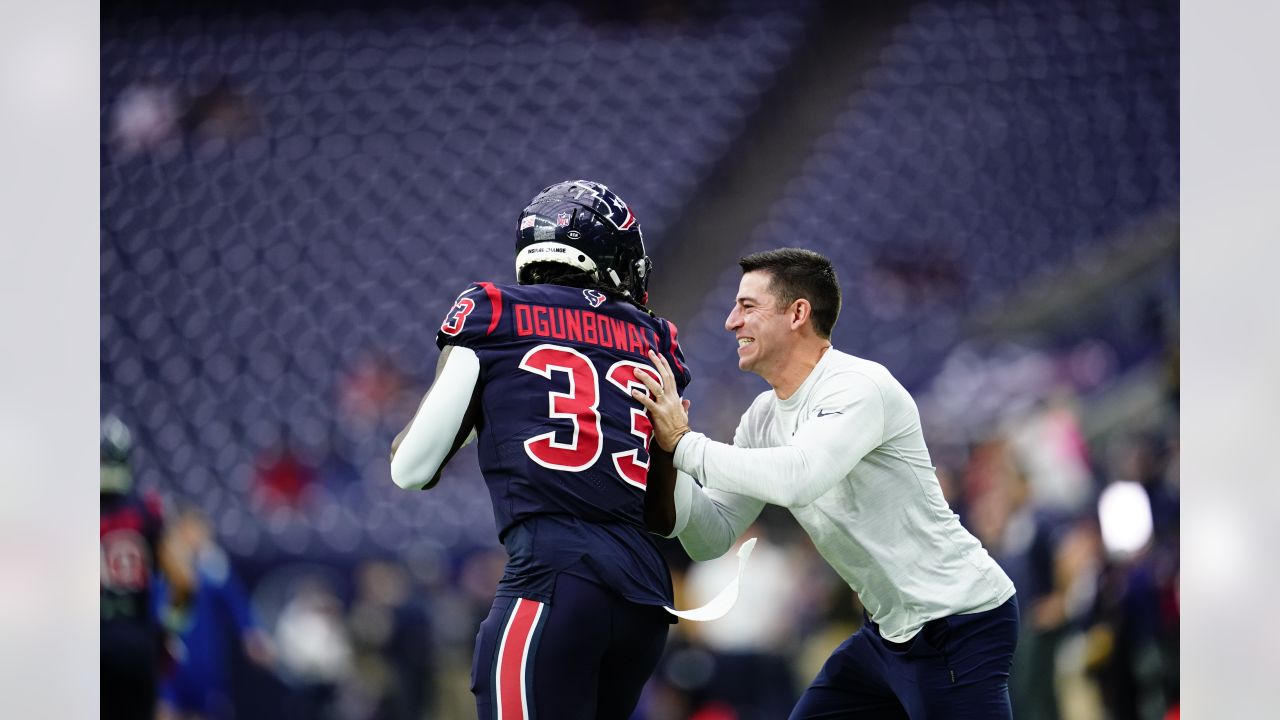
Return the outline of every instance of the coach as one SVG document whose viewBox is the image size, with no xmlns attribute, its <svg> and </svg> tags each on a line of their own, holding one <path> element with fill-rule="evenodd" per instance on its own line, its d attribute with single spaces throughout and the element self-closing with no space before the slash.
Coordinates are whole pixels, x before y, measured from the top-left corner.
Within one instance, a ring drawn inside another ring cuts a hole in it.
<svg viewBox="0 0 1280 720">
<path fill-rule="evenodd" d="M 1011 718 L 1007 681 L 1017 636 L 1017 610 L 1013 583 L 947 505 L 932 467 L 914 400 L 882 365 L 835 350 L 829 340 L 840 309 L 840 290 L 830 260 L 812 251 L 787 248 L 750 255 L 740 261 L 743 273 L 734 307 L 724 325 L 737 339 L 739 368 L 759 374 L 773 389 L 758 396 L 740 420 L 731 446 L 692 431 L 669 367 L 660 356 L 649 354 L 664 381 L 662 388 L 645 376 L 655 400 L 638 390 L 634 395 L 650 412 L 659 446 L 672 453 L 676 473 L 651 473 L 648 491 L 665 501 L 654 531 L 677 536 L 694 560 L 712 559 L 724 553 L 769 502 L 789 509 L 826 560 L 857 593 L 869 616 L 863 627 L 835 649 L 792 712 L 792 720 L 826 718 Z"/>
</svg>

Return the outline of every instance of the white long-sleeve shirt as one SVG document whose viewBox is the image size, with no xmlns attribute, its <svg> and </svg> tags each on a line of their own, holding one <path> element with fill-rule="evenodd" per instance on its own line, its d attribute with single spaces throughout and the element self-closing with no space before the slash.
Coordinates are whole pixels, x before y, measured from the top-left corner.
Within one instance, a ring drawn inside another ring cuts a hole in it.
<svg viewBox="0 0 1280 720">
<path fill-rule="evenodd" d="M 788 508 L 809 535 L 818 551 L 854 590 L 886 639 L 903 643 L 931 619 L 997 608 L 1014 594 L 1013 583 L 947 505 L 932 467 L 914 400 L 883 366 L 830 348 L 793 396 L 781 401 L 772 390 L 759 395 L 741 419 L 732 445 L 716 442 L 697 432 L 686 433 L 675 450 L 677 519 L 674 532 L 695 561 L 722 555 L 768 502 Z"/>
</svg>

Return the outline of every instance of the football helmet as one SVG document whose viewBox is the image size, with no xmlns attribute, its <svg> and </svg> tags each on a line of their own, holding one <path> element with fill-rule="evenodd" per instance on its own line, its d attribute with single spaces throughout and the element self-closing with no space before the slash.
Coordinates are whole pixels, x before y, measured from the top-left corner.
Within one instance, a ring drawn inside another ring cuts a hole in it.
<svg viewBox="0 0 1280 720">
<path fill-rule="evenodd" d="M 625 295 L 641 305 L 647 304 L 647 288 L 652 262 L 646 254 L 638 221 L 625 202 L 601 183 L 584 180 L 572 180 L 558 183 L 543 189 L 520 214 L 516 242 L 516 279 L 520 284 L 530 284 L 525 269 L 536 263 L 547 262 L 569 265 L 592 277 L 599 286 Z"/>
<path fill-rule="evenodd" d="M 129 458 L 132 443 L 131 434 L 127 426 L 117 417 L 110 414 L 101 419 L 100 469 L 100 493 L 123 493 L 129 490 L 132 479 Z"/>
</svg>

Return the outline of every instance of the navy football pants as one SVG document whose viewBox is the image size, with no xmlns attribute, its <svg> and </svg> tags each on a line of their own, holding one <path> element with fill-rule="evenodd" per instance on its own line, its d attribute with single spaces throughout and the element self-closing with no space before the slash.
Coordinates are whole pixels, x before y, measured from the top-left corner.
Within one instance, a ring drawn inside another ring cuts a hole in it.
<svg viewBox="0 0 1280 720">
<path fill-rule="evenodd" d="M 885 641 L 870 621 L 835 650 L 791 713 L 790 720 L 834 720 L 838 718 L 983 720 L 1012 718 L 1007 684 L 1018 632 L 1018 611 L 1015 597 L 999 607 L 985 612 L 952 616 L 928 622 L 914 638 L 902 644 Z"/>
<path fill-rule="evenodd" d="M 660 607 L 634 604 L 587 580 L 561 572 L 550 605 L 524 598 L 497 597 L 478 634 L 472 672 L 472 686 L 480 720 L 519 720 L 530 717 L 545 720 L 626 720 L 634 709 L 644 685 L 661 658 L 671 619 Z"/>
</svg>

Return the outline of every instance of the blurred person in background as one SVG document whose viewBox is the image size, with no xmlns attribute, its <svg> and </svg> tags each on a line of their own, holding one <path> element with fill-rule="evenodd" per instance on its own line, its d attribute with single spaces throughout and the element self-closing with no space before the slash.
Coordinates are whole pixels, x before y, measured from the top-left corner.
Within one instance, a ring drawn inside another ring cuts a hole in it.
<svg viewBox="0 0 1280 720">
<path fill-rule="evenodd" d="M 317 473 L 316 469 L 307 457 L 301 444 L 288 428 L 282 424 L 276 434 L 274 441 L 260 451 L 254 463 L 253 490 L 251 497 L 254 506 L 266 512 L 303 510 L 312 499 L 315 489 Z"/>
<path fill-rule="evenodd" d="M 254 105 L 241 89 L 229 76 L 222 74 L 207 81 L 205 88 L 189 100 L 186 110 L 180 120 L 184 129 L 195 143 L 201 143 L 211 140 L 236 141 L 248 135 L 260 126 L 259 115 Z"/>
<path fill-rule="evenodd" d="M 178 92 L 173 83 L 163 80 L 158 71 L 136 79 L 123 90 L 112 106 L 110 136 L 112 148 L 124 158 L 130 158 L 139 154 L 152 152 L 162 156 L 173 154 L 179 147 L 181 111 Z"/>
<path fill-rule="evenodd" d="M 690 430 L 687 407 L 672 389 L 671 369 L 664 358 L 650 354 L 663 382 L 641 375 L 650 393 L 634 393 L 652 417 L 657 445 L 673 455 L 677 476 L 658 473 L 650 494 L 665 503 L 651 528 L 677 537 L 695 561 L 722 556 L 768 503 L 789 508 L 821 553 L 858 595 L 868 615 L 866 625 L 836 649 L 793 709 L 791 718 L 850 717 L 1011 718 L 1008 678 L 1018 632 L 1018 612 L 1013 583 L 947 506 L 932 467 L 914 400 L 882 365 L 834 350 L 829 339 L 840 309 L 840 290 L 830 260 L 809 250 L 784 248 L 741 258 L 743 274 L 735 304 L 724 325 L 738 341 L 739 368 L 759 374 L 773 388 L 757 397 L 740 422 L 731 446 Z"/>
<path fill-rule="evenodd" d="M 1112 450 L 1108 483 L 1099 499 L 1098 509 L 1104 565 L 1096 577 L 1097 587 L 1089 635 L 1092 665 L 1102 697 L 1111 717 L 1140 719 L 1176 716 L 1180 689 L 1178 666 L 1180 618 L 1179 583 L 1180 565 L 1177 520 L 1177 497 L 1170 494 L 1163 480 L 1172 456 L 1155 436 L 1120 437 Z"/>
<path fill-rule="evenodd" d="M 150 720 L 154 714 L 157 678 L 162 662 L 162 633 L 156 617 L 154 594 L 163 521 L 158 498 L 151 496 L 145 498 L 134 491 L 130 459 L 132 437 L 126 425 L 113 414 L 101 420 L 100 463 L 100 683 L 101 718 Z"/>
<path fill-rule="evenodd" d="M 443 578 L 441 583 L 428 591 L 423 599 L 428 605 L 432 626 L 433 649 L 434 718 L 470 718 L 475 716 L 475 699 L 470 690 L 472 665 L 474 657 L 476 629 L 488 615 L 493 601 L 493 594 L 503 575 L 508 557 L 502 546 L 488 546 L 469 550 L 453 560 L 454 571 Z"/>
<path fill-rule="evenodd" d="M 1011 443 L 1002 437 L 985 442 L 970 471 L 971 486 L 982 489 L 974 494 L 969 521 L 969 527 L 1013 581 L 1018 593 L 1020 612 L 1020 632 L 1010 685 L 1011 699 L 1017 717 L 1023 720 L 1056 720 L 1059 716 L 1055 671 L 1057 653 L 1069 619 L 1065 582 L 1055 571 L 1055 553 L 1066 518 L 1051 511 L 1037 508 L 1034 502 L 1035 490 Z"/>
<path fill-rule="evenodd" d="M 1087 446 L 1083 437 L 1077 408 L 1078 400 L 1072 390 L 1066 387 L 1053 389 L 1033 411 L 1015 415 L 1006 434 L 1017 455 L 1025 481 L 1030 485 L 1025 496 L 1035 508 L 1059 517 L 1078 514 L 1086 510 L 1096 495 Z"/>
<path fill-rule="evenodd" d="M 442 468 L 469 436 L 479 437 L 479 462 L 491 496 L 499 537 L 511 559 L 477 638 L 472 677 L 479 717 L 612 718 L 628 718 L 660 658 L 672 619 L 662 608 L 673 604 L 670 572 L 645 522 L 651 426 L 631 391 L 645 388 L 639 377 L 654 378 L 648 351 L 660 352 L 675 369 L 665 390 L 674 395 L 690 381 L 674 326 L 647 307 L 650 268 L 638 221 L 623 200 L 602 184 L 577 179 L 548 186 L 519 214 L 515 266 L 518 285 L 472 284 L 458 296 L 436 335 L 441 352 L 436 378 L 413 419 L 392 443 L 391 475 L 405 489 L 432 488 Z"/>
<path fill-rule="evenodd" d="M 167 530 L 161 552 L 168 573 L 157 589 L 157 602 L 162 621 L 169 633 L 174 666 L 161 681 L 159 717 L 168 720 L 220 719 L 234 717 L 231 688 L 229 642 L 239 641 L 246 658 L 259 667 L 270 669 L 274 663 L 274 647 L 269 637 L 261 628 L 254 615 L 244 588 L 232 569 L 227 555 L 214 541 L 208 520 L 197 508 L 189 507 L 182 511 Z"/>
<path fill-rule="evenodd" d="M 343 717 L 409 720 L 422 717 L 425 709 L 433 706 L 435 669 L 431 628 L 426 611 L 413 600 L 408 574 L 401 565 L 391 560 L 373 559 L 361 563 L 355 570 L 356 594 L 348 614 L 348 622 L 354 650 L 354 671 L 349 682 L 344 685 L 339 701 L 344 707 Z"/>
<path fill-rule="evenodd" d="M 710 651 L 714 664 L 706 689 L 709 697 L 729 705 L 740 720 L 772 720 L 786 715 L 799 697 L 788 658 L 799 640 L 804 565 L 785 548 L 772 542 L 760 523 L 753 523 L 744 535 L 760 538 L 751 556 L 752 571 L 741 578 L 737 603 L 729 614 L 715 622 L 687 624 L 688 631 Z M 692 605 L 700 606 L 708 602 L 738 575 L 738 542 L 727 554 L 708 562 L 693 564 L 685 575 L 684 589 Z"/>
<path fill-rule="evenodd" d="M 337 697 L 340 686 L 347 681 L 352 671 L 353 659 L 352 642 L 344 620 L 342 603 L 327 579 L 318 575 L 307 575 L 295 582 L 290 589 L 290 596 L 276 620 L 274 631 L 281 671 L 290 688 L 286 702 L 287 716 L 301 718 L 328 717 L 337 714 Z"/>
<path fill-rule="evenodd" d="M 394 357 L 388 353 L 373 351 L 360 356 L 343 374 L 338 385 L 338 400 L 342 425 L 348 435 L 361 438 L 373 436 L 389 429 L 397 430 L 405 412 L 412 410 L 418 400 L 417 393 L 410 390 L 405 374 Z"/>
</svg>

